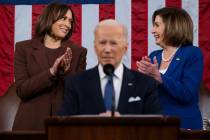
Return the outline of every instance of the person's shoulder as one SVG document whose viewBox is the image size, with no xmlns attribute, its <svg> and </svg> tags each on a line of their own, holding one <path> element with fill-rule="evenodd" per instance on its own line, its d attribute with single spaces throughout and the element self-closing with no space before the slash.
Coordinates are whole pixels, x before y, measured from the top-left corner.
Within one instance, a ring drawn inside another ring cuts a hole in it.
<svg viewBox="0 0 210 140">
<path fill-rule="evenodd" d="M 28 39 L 30 40 L 25 40 L 17 42 L 15 45 L 15 52 L 24 51 L 29 52 L 29 51 L 34 49 L 32 49 L 33 47 L 31 46 L 37 46 L 36 43 L 37 45 L 37 40 L 35 39 Z"/>
<path fill-rule="evenodd" d="M 131 76 L 136 80 L 134 81 L 144 82 L 146 84 L 151 84 L 149 83 L 153 84 L 157 84 L 155 79 L 150 76 L 149 76 L 138 71 L 126 68 L 127 70 L 125 71 L 127 71 L 131 74 L 129 75 L 133 75 Z"/>
<path fill-rule="evenodd" d="M 67 79 L 68 80 L 72 80 L 77 81 L 80 80 L 78 81 L 89 80 L 92 76 L 93 78 L 93 74 L 97 74 L 98 73 L 97 68 L 97 66 L 94 67 L 89 69 L 78 73 L 76 73 L 73 75 L 68 76 Z"/>
<path fill-rule="evenodd" d="M 130 69 L 129 71 L 134 75 L 135 78 L 136 76 L 136 79 L 140 79 L 138 78 L 140 77 L 144 79 L 151 79 L 151 77 L 138 71 Z"/>
<path fill-rule="evenodd" d="M 162 52 L 162 49 L 158 50 L 156 50 L 152 52 L 151 52 L 149 56 L 153 58 L 155 56 L 156 56 Z"/>
<path fill-rule="evenodd" d="M 185 45 L 180 47 L 185 50 L 196 51 L 200 50 L 200 48 L 196 46 L 192 45 Z"/>
<path fill-rule="evenodd" d="M 185 53 L 191 56 L 193 56 L 200 55 L 198 56 L 202 55 L 202 52 L 200 48 L 196 46 L 190 45 L 185 45 L 187 46 L 182 46 L 180 49 Z"/>
<path fill-rule="evenodd" d="M 27 48 L 34 45 L 35 44 L 37 44 L 38 40 L 36 39 L 27 39 L 29 40 L 25 40 L 17 42 L 15 45 L 16 48 L 20 47 L 23 48 Z"/>
<path fill-rule="evenodd" d="M 25 40 L 17 42 L 16 45 L 17 46 L 25 46 L 27 44 L 31 44 L 33 42 L 32 39 L 28 39 L 30 40 Z"/>
</svg>

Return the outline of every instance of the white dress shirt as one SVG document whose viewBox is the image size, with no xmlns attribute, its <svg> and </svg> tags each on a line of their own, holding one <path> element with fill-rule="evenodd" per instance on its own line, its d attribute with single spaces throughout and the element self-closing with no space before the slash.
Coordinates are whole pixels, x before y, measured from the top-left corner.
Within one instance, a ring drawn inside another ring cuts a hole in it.
<svg viewBox="0 0 210 140">
<path fill-rule="evenodd" d="M 161 74 L 165 74 L 168 68 L 168 67 L 165 69 L 159 69 L 159 71 Z"/>
<path fill-rule="evenodd" d="M 114 71 L 113 83 L 114 87 L 115 95 L 115 105 L 116 109 L 117 109 L 119 101 L 120 94 L 121 88 L 123 77 L 123 70 L 124 68 L 122 63 L 120 63 L 116 69 Z M 107 82 L 108 78 L 104 72 L 103 73 L 103 68 L 101 64 L 98 65 L 98 66 L 100 81 L 102 93 L 102 94 L 104 98 L 104 94 L 105 86 Z"/>
</svg>

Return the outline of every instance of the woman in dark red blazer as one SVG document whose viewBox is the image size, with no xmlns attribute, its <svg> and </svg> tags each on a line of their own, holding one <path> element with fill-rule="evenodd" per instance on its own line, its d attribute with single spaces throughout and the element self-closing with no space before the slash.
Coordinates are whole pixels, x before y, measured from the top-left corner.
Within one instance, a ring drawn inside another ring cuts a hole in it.
<svg viewBox="0 0 210 140">
<path fill-rule="evenodd" d="M 85 70 L 86 66 L 86 58 L 87 50 L 72 43 L 69 39 L 71 37 L 75 23 L 75 18 L 73 12 L 70 7 L 64 4 L 55 3 L 51 3 L 45 8 L 43 12 L 40 16 L 36 25 L 35 32 L 35 36 L 33 39 L 20 42 L 17 43 L 15 49 L 15 60 L 14 64 L 15 70 L 15 80 L 17 88 L 17 95 L 21 98 L 21 102 L 13 125 L 13 130 L 44 130 L 44 119 L 49 116 L 51 116 L 56 113 L 60 105 L 63 96 L 64 82 L 64 78 L 69 75 Z"/>
</svg>

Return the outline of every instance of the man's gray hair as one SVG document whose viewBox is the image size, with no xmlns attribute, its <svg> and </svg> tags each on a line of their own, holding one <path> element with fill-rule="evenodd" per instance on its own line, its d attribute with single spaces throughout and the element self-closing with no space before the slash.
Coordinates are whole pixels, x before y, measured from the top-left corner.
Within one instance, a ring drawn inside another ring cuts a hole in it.
<svg viewBox="0 0 210 140">
<path fill-rule="evenodd" d="M 126 26 L 120 23 L 116 20 L 112 19 L 106 19 L 101 21 L 96 25 L 94 33 L 96 33 L 97 29 L 101 26 L 107 25 L 110 26 L 121 26 L 123 29 L 123 36 L 126 42 L 128 42 L 128 32 L 126 27 L 124 27 Z"/>
</svg>

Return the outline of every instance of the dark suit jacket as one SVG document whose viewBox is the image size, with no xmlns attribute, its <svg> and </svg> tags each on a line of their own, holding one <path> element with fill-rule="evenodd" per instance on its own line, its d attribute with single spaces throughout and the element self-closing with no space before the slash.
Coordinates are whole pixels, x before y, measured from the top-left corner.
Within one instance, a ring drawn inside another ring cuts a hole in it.
<svg viewBox="0 0 210 140">
<path fill-rule="evenodd" d="M 101 91 L 99 75 L 98 68 L 96 67 L 94 68 L 75 76 L 70 77 L 66 80 L 64 98 L 63 103 L 58 115 L 70 115 L 91 114 L 97 114 L 105 112 L 105 108 L 103 99 Z M 157 83 L 151 78 L 138 72 L 130 70 L 124 67 L 122 86 L 119 101 L 118 110 L 120 114 L 156 114 L 160 113 L 160 109 L 159 102 L 157 95 Z M 137 101 L 129 102 L 129 98 L 135 98 L 139 96 L 141 100 Z"/>
<path fill-rule="evenodd" d="M 164 115 L 171 115 L 179 117 L 181 120 L 181 128 L 190 129 L 202 129 L 202 119 L 201 114 L 198 103 L 199 99 L 199 90 L 202 78 L 203 70 L 203 58 L 202 53 L 200 48 L 189 45 L 190 46 L 182 46 L 178 49 L 169 66 L 165 74 L 161 75 L 163 82 L 159 87 L 159 93 L 160 101 L 163 111 Z M 150 57 L 152 61 L 155 55 L 160 65 L 161 59 L 162 50 L 158 50 L 153 52 Z"/>
<path fill-rule="evenodd" d="M 33 40 L 28 40 L 17 43 L 15 49 L 15 58 L 14 62 L 15 74 L 15 79 L 17 90 L 17 94 L 21 99 L 21 101 L 18 112 L 17 112 L 13 127 L 13 130 L 44 130 L 44 119 L 49 116 L 57 112 L 63 97 L 63 91 L 64 83 L 62 78 L 55 79 L 49 72 L 49 65 L 47 60 L 44 46 L 39 39 L 31 39 Z M 78 72 L 85 70 L 86 64 L 86 55 L 87 51 L 83 48 L 75 45 L 70 41 L 66 41 L 61 44 L 64 48 L 62 54 L 66 51 L 65 47 L 70 47 L 72 51 L 72 58 L 70 70 L 69 70 L 67 75 L 71 75 Z"/>
</svg>

